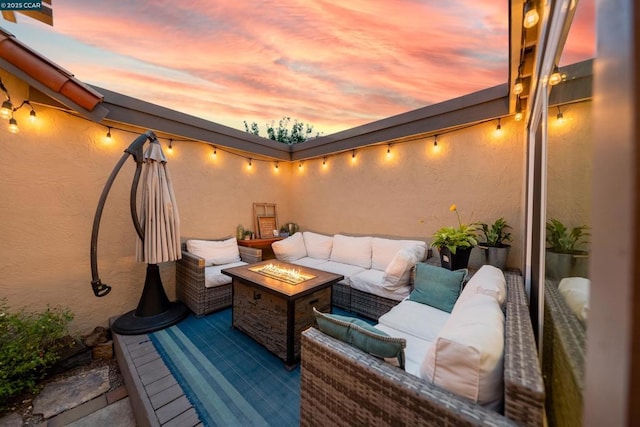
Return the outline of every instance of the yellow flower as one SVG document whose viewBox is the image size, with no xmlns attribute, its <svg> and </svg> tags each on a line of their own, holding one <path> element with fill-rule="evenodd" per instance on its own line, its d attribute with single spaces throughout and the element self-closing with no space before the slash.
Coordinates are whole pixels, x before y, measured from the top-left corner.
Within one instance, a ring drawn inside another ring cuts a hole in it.
<svg viewBox="0 0 640 427">
<path fill-rule="evenodd" d="M 456 211 L 457 209 L 457 208 L 456 204 L 452 204 L 449 209 L 451 211 Z"/>
</svg>

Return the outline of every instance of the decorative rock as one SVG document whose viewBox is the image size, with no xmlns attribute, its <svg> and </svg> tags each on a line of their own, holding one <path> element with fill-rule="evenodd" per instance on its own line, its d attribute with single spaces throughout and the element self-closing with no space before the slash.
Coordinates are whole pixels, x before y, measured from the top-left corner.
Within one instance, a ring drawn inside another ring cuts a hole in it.
<svg viewBox="0 0 640 427">
<path fill-rule="evenodd" d="M 66 371 L 76 366 L 91 364 L 91 351 L 83 344 L 81 342 L 70 337 L 62 337 L 63 348 L 59 351 L 59 360 L 48 372 L 49 376 Z"/>
<path fill-rule="evenodd" d="M 73 377 L 68 378 L 48 384 L 36 398 L 33 404 L 33 414 L 42 414 L 45 419 L 50 418 L 55 415 L 84 403 L 106 392 L 110 388 L 109 375 L 109 366 L 98 368 Z"/>
<path fill-rule="evenodd" d="M 113 347 L 113 342 L 114 341 L 110 340 L 104 343 L 97 344 L 92 350 L 93 359 L 106 360 L 110 360 L 113 356 L 114 352 Z"/>
<path fill-rule="evenodd" d="M 110 333 L 109 329 L 99 326 L 95 327 L 93 332 L 83 337 L 84 344 L 88 347 L 93 347 L 100 343 L 104 343 L 110 339 Z"/>
<path fill-rule="evenodd" d="M 18 413 L 14 412 L 0 418 L 0 427 L 22 427 L 23 423 L 23 419 L 22 418 Z"/>
</svg>

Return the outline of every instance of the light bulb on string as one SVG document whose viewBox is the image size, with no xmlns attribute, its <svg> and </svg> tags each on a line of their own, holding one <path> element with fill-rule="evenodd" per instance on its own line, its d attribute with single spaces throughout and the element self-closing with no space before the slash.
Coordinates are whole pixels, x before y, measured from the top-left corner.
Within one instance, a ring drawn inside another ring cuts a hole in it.
<svg viewBox="0 0 640 427">
<path fill-rule="evenodd" d="M 11 117 L 9 121 L 9 125 L 8 128 L 10 133 L 16 134 L 20 131 L 19 130 L 16 119 L 12 116 Z"/>
<path fill-rule="evenodd" d="M 534 27 L 538 23 L 539 19 L 539 15 L 533 0 L 527 0 L 524 6 L 524 11 L 523 26 L 528 29 Z"/>
</svg>

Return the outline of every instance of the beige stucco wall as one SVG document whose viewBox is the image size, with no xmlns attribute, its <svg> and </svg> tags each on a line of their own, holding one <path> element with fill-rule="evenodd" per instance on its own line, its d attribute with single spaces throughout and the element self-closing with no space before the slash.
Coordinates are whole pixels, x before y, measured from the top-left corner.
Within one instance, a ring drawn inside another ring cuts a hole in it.
<svg viewBox="0 0 640 427">
<path fill-rule="evenodd" d="M 181 219 L 182 236 L 196 237 L 224 237 L 234 234 L 237 223 L 253 229 L 252 202 L 277 203 L 279 222 L 298 222 L 302 229 L 326 233 L 375 234 L 430 240 L 431 234 L 442 225 L 456 225 L 456 215 L 448 210 L 452 203 L 457 204 L 464 222 L 491 221 L 503 215 L 513 227 L 514 242 L 508 264 L 520 268 L 524 238 L 523 212 L 524 148 L 522 124 L 503 118 L 501 136 L 495 134 L 495 121 L 440 135 L 435 153 L 432 138 L 391 145 L 392 159 L 387 158 L 387 145 L 356 149 L 356 163 L 351 163 L 351 152 L 327 156 L 327 169 L 322 169 L 322 159 L 303 161 L 303 167 L 281 161 L 277 173 L 271 162 L 254 161 L 249 172 L 247 158 L 232 154 L 220 147 L 214 160 L 211 145 L 197 142 L 173 141 L 173 153 L 167 151 L 167 139 L 161 139 L 167 155 Z M 145 264 L 135 262 L 136 236 L 129 213 L 129 192 L 135 166 L 130 158 L 115 181 L 103 214 L 98 245 L 98 265 L 101 280 L 114 288 L 106 298 L 95 298 L 90 287 L 90 239 L 94 212 L 106 179 L 136 134 L 112 129 L 112 143 L 104 143 L 105 127 L 51 108 L 36 106 L 39 121 L 34 126 L 27 123 L 28 111 L 20 110 L 16 116 L 22 129 L 18 135 L 11 135 L 4 124 L 0 124 L 0 195 L 0 234 L 4 243 L 0 247 L 0 297 L 6 297 L 12 308 L 43 309 L 47 304 L 68 306 L 76 315 L 71 330 L 83 334 L 98 325 L 106 325 L 109 318 L 136 308 L 145 276 Z M 173 263 L 161 264 L 162 279 L 170 299 L 175 298 L 175 269 Z M 16 102 L 27 96 L 27 86 L 3 72 L 2 78 Z M 477 252 L 471 262 L 481 262 Z"/>
<path fill-rule="evenodd" d="M 556 218 L 569 227 L 585 225 L 591 225 L 591 186 L 593 170 L 593 149 L 592 126 L 592 101 L 578 103 L 561 106 L 563 120 L 558 121 L 556 116 L 558 110 L 554 108 L 550 111 L 548 122 L 547 205 L 547 218 Z"/>
<path fill-rule="evenodd" d="M 290 208 L 303 228 L 328 233 L 378 234 L 422 239 L 430 242 L 432 234 L 441 226 L 457 226 L 457 217 L 448 207 L 456 203 L 463 222 L 492 222 L 503 215 L 513 228 L 513 241 L 508 263 L 515 267 L 521 265 L 524 226 L 522 214 L 523 198 L 524 148 L 521 124 L 506 118 L 501 121 L 502 133 L 496 133 L 497 121 L 482 123 L 463 130 L 443 134 L 438 137 L 438 149 L 434 149 L 434 139 L 430 138 L 392 145 L 390 159 L 387 155 L 387 144 L 356 150 L 356 161 L 352 162 L 352 151 L 327 157 L 327 168 L 322 168 L 322 159 L 305 162 L 302 168 L 292 167 L 292 192 L 298 199 Z M 474 248 L 471 263 L 481 263 L 481 251 Z"/>
</svg>

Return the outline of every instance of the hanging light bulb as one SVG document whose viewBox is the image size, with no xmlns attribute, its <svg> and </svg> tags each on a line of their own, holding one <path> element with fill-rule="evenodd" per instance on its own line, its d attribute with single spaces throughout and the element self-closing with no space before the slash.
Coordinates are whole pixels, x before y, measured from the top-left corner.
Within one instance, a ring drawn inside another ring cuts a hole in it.
<svg viewBox="0 0 640 427">
<path fill-rule="evenodd" d="M 548 83 L 552 86 L 554 86 L 558 84 L 562 81 L 562 76 L 559 71 L 557 64 L 555 67 L 554 65 L 553 71 L 549 78 Z"/>
<path fill-rule="evenodd" d="M 499 118 L 498 121 L 498 123 L 496 127 L 496 131 L 500 132 L 501 130 L 501 118 Z"/>
<path fill-rule="evenodd" d="M 279 162 L 275 162 L 274 168 L 277 170 L 279 169 Z"/>
<path fill-rule="evenodd" d="M 523 113 L 522 110 L 520 97 L 518 97 L 516 101 L 516 107 L 514 119 L 516 121 L 521 121 L 523 117 Z"/>
<path fill-rule="evenodd" d="M 217 156 L 217 147 L 215 146 L 213 146 L 213 152 L 212 154 L 215 159 Z"/>
<path fill-rule="evenodd" d="M 299 164 L 299 169 L 303 168 L 302 167 L 302 161 L 300 161 Z"/>
<path fill-rule="evenodd" d="M 352 150 L 352 161 L 356 162 L 355 161 L 356 159 L 356 155 L 355 150 Z"/>
<path fill-rule="evenodd" d="M 524 7 L 524 13 L 523 26 L 526 28 L 532 28 L 538 23 L 539 19 L 539 15 L 533 0 L 526 0 Z"/>
<path fill-rule="evenodd" d="M 433 146 L 436 147 L 438 146 L 438 141 L 437 143 L 438 137 L 438 135 L 435 135 L 434 139 L 434 143 Z"/>
<path fill-rule="evenodd" d="M 107 139 L 110 140 L 112 136 L 111 135 L 111 131 L 110 133 L 111 127 L 108 127 L 108 130 L 106 136 Z"/>
<path fill-rule="evenodd" d="M 559 106 L 557 107 L 558 111 L 558 112 L 556 116 L 557 120 L 561 122 L 564 120 L 563 113 L 561 111 Z"/>
<path fill-rule="evenodd" d="M 323 167 L 326 167 L 327 166 L 326 161 L 326 156 L 324 156 L 323 159 L 323 164 L 322 162 Z"/>
<path fill-rule="evenodd" d="M 169 139 L 169 143 L 168 150 L 170 153 L 173 151 L 172 143 L 172 139 Z"/>
<path fill-rule="evenodd" d="M 515 81 L 513 88 L 513 94 L 518 95 L 522 93 L 524 88 L 523 85 L 522 79 L 519 74 Z"/>
<path fill-rule="evenodd" d="M 30 112 L 30 116 L 29 119 L 31 122 L 35 122 L 37 117 L 36 118 L 36 113 L 34 109 L 32 108 Z"/>
<path fill-rule="evenodd" d="M 2 106 L 0 110 L 0 117 L 4 119 L 10 119 L 12 115 L 13 111 L 13 105 L 9 99 L 6 99 L 2 104 Z"/>
<path fill-rule="evenodd" d="M 19 131 L 19 130 L 16 119 L 13 117 L 11 117 L 9 121 L 8 131 L 16 135 Z"/>
<path fill-rule="evenodd" d="M 248 163 L 248 168 L 251 168 L 252 166 L 252 160 L 250 157 Z"/>
</svg>

